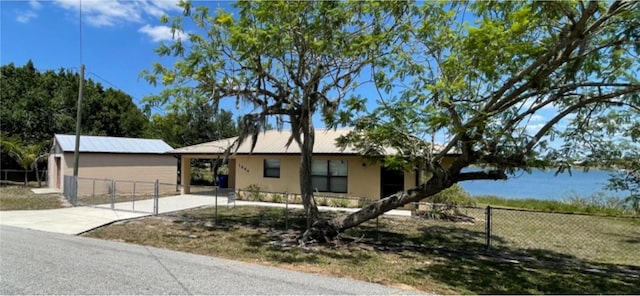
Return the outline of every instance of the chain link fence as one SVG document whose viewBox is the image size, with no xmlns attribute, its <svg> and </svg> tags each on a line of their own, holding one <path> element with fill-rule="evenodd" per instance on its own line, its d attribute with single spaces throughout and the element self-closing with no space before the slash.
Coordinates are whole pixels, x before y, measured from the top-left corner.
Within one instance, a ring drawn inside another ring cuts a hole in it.
<svg viewBox="0 0 640 296">
<path fill-rule="evenodd" d="M 64 176 L 63 196 L 74 206 L 87 206 L 107 208 L 126 211 L 141 212 L 158 213 L 158 198 L 168 196 L 179 194 L 179 187 L 175 184 L 163 183 L 159 182 L 104 179 Z"/>
<path fill-rule="evenodd" d="M 25 180 L 28 183 L 39 181 L 38 187 L 47 186 L 48 182 L 48 175 L 46 169 L 42 170 L 37 170 L 33 169 L 29 170 L 13 169 L 4 169 L 0 171 L 0 183 L 3 184 L 17 185 L 21 185 L 25 184 Z"/>
<path fill-rule="evenodd" d="M 592 262 L 636 266 L 640 267 L 640 216 L 606 216 L 585 214 L 559 213 L 496 207 L 480 207 L 425 203 L 414 203 L 405 207 L 364 223 L 346 231 L 341 236 L 357 240 L 366 240 L 404 247 L 438 249 L 482 254 L 497 253 L 520 260 L 529 259 L 555 261 L 561 258 L 565 262 L 576 260 L 586 260 Z M 282 215 L 265 215 L 262 224 L 270 227 L 303 230 L 306 222 L 302 208 L 300 195 L 280 192 L 269 192 L 250 190 L 237 190 L 238 200 L 271 203 L 283 207 Z M 321 209 L 334 211 L 322 211 L 327 219 L 339 215 L 336 211 L 355 211 L 369 203 L 366 199 L 335 196 L 316 196 L 316 201 Z"/>
</svg>

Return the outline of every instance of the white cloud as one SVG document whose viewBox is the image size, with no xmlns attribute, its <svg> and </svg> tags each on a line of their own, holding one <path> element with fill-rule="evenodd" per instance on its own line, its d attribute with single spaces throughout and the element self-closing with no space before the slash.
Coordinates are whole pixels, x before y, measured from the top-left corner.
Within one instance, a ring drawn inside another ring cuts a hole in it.
<svg viewBox="0 0 640 296">
<path fill-rule="evenodd" d="M 34 19 L 38 16 L 34 11 L 28 10 L 29 11 L 19 12 L 18 11 L 18 15 L 15 20 L 21 23 L 27 23 Z"/>
<path fill-rule="evenodd" d="M 526 129 L 529 134 L 534 134 L 538 132 L 545 124 L 541 123 L 539 124 L 530 124 L 526 126 Z"/>
<path fill-rule="evenodd" d="M 39 1 L 35 0 L 29 0 L 29 4 L 33 9 L 37 10 L 41 9 L 42 5 Z"/>
<path fill-rule="evenodd" d="M 541 115 L 537 114 L 535 114 L 530 117 L 530 122 L 537 122 L 544 121 L 545 119 L 545 117 Z"/>
<path fill-rule="evenodd" d="M 151 26 L 147 24 L 140 28 L 138 31 L 151 37 L 151 39 L 155 42 L 165 41 L 169 41 L 182 38 L 185 36 L 185 33 L 181 31 L 175 31 L 175 35 L 171 32 L 171 28 L 167 26 Z"/>
<path fill-rule="evenodd" d="M 125 23 L 142 23 L 150 19 L 156 21 L 161 15 L 170 11 L 178 11 L 181 9 L 176 6 L 177 0 L 136 0 L 128 1 L 106 0 L 85 0 L 81 1 L 75 0 L 53 0 L 57 5 L 67 10 L 75 12 L 82 11 L 83 19 L 87 24 L 98 27 L 109 26 L 113 26 Z"/>
</svg>

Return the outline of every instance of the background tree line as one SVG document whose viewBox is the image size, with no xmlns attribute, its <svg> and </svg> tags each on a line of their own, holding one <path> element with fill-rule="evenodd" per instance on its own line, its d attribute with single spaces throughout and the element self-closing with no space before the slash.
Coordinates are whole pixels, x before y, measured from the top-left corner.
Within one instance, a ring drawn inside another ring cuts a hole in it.
<svg viewBox="0 0 640 296">
<path fill-rule="evenodd" d="M 2 148 L 0 156 L 2 169 L 35 169 L 37 164 L 40 169 L 46 168 L 46 155 L 51 147 L 53 134 L 75 134 L 79 74 L 69 69 L 39 71 L 31 60 L 19 67 L 12 63 L 1 66 L 0 85 L 0 125 Z M 171 110 L 163 114 L 152 114 L 138 108 L 130 95 L 120 90 L 103 86 L 101 83 L 85 78 L 82 104 L 81 135 L 153 138 L 162 139 L 174 148 L 215 140 L 236 135 L 236 124 L 230 111 L 222 110 L 216 113 L 209 104 L 194 104 Z"/>
</svg>

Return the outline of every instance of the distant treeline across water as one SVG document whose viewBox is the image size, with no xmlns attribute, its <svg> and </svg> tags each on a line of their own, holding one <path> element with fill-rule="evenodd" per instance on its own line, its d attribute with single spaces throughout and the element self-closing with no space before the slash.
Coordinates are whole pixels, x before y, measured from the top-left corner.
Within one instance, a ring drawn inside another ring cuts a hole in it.
<svg viewBox="0 0 640 296">
<path fill-rule="evenodd" d="M 461 182 L 460 185 L 472 195 L 494 195 L 509 198 L 523 199 L 528 198 L 547 200 L 563 200 L 570 197 L 587 197 L 602 191 L 607 195 L 614 196 L 624 196 L 624 193 L 605 190 L 611 172 L 599 170 L 591 170 L 587 172 L 580 170 L 573 170 L 571 175 L 566 172 L 556 175 L 554 170 L 534 170 L 531 174 L 524 172 L 519 172 L 505 181 L 492 181 L 486 180 Z"/>
</svg>

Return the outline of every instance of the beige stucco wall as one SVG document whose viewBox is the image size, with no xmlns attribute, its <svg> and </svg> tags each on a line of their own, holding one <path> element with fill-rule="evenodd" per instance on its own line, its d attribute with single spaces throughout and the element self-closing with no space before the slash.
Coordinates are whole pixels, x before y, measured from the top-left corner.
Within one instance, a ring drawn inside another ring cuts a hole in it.
<svg viewBox="0 0 640 296">
<path fill-rule="evenodd" d="M 78 194 L 92 193 L 94 181 L 82 179 L 111 179 L 116 180 L 116 192 L 121 193 L 133 192 L 133 181 L 136 181 L 136 193 L 152 193 L 154 187 L 150 183 L 159 180 L 165 187 L 170 188 L 176 184 L 177 160 L 173 155 L 142 154 L 119 154 L 97 153 L 81 153 L 79 162 L 78 177 L 79 175 Z M 65 153 L 63 154 L 53 154 L 49 156 L 49 171 L 50 187 L 55 188 L 56 181 L 55 156 L 61 156 L 61 176 L 73 174 L 73 153 Z M 101 191 L 113 189 L 111 182 L 103 181 L 97 181 L 96 190 Z M 64 182 L 60 181 L 60 190 L 63 190 Z"/>
<path fill-rule="evenodd" d="M 278 192 L 299 193 L 299 168 L 300 156 L 279 154 L 268 155 L 262 154 L 252 155 L 234 155 L 229 161 L 229 188 L 246 189 L 251 185 L 256 185 L 261 191 L 270 192 Z M 371 200 L 378 200 L 381 196 L 380 164 L 366 161 L 361 156 L 347 155 L 314 155 L 313 159 L 324 160 L 343 160 L 348 161 L 347 193 L 320 193 L 325 196 L 344 196 L 360 198 L 364 197 Z M 190 169 L 190 159 L 195 158 L 205 159 L 219 157 L 215 155 L 182 155 L 182 182 L 183 193 L 189 193 Z M 280 178 L 267 178 L 263 177 L 265 159 L 280 159 Z M 405 171 L 404 176 L 404 189 L 415 188 L 416 184 L 416 176 L 414 171 Z M 453 158 L 444 158 L 444 165 L 449 166 Z"/>
<path fill-rule="evenodd" d="M 234 180 L 236 189 L 245 189 L 251 185 L 255 185 L 259 187 L 261 191 L 298 193 L 300 192 L 299 177 L 299 167 L 300 157 L 296 155 L 239 155 L 234 157 L 236 159 L 232 169 L 236 172 Z M 375 200 L 380 198 L 380 164 L 367 162 L 358 156 L 320 155 L 313 156 L 313 160 L 344 160 L 348 162 L 347 193 L 322 193 L 322 195 L 336 196 L 361 197 L 365 197 L 368 199 Z M 264 159 L 276 159 L 280 160 L 280 178 L 263 178 Z M 405 175 L 405 188 L 409 188 L 415 186 L 415 174 L 408 171 Z"/>
</svg>

